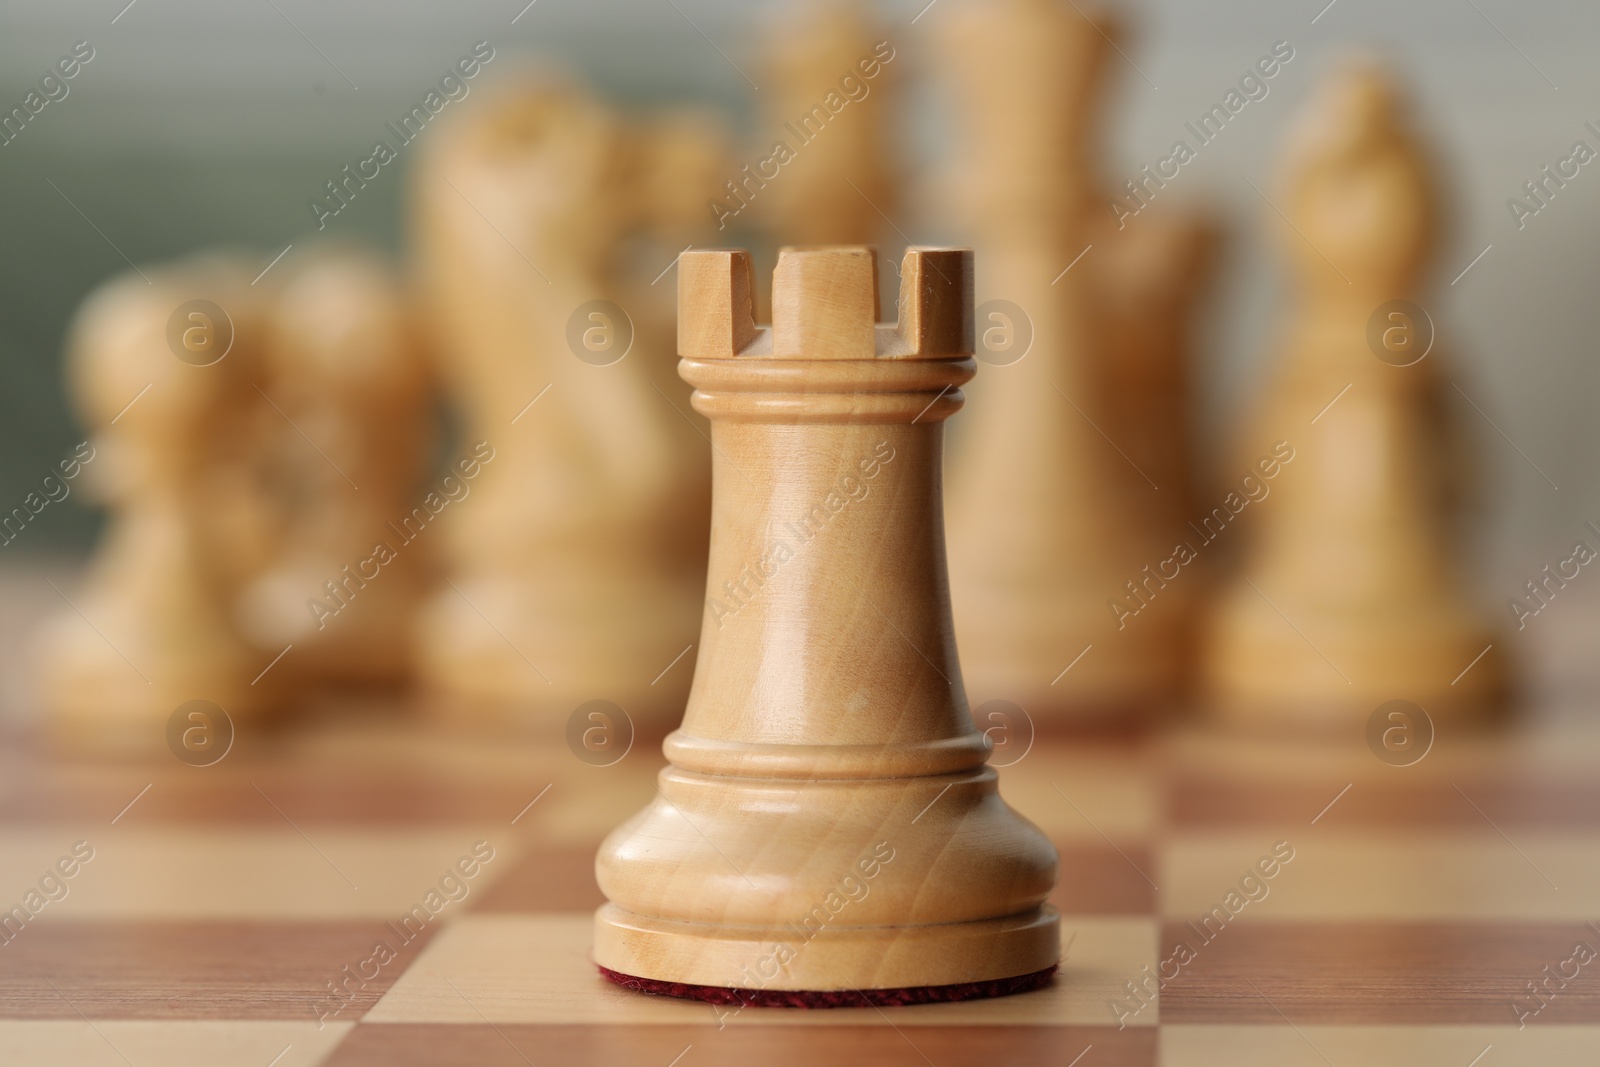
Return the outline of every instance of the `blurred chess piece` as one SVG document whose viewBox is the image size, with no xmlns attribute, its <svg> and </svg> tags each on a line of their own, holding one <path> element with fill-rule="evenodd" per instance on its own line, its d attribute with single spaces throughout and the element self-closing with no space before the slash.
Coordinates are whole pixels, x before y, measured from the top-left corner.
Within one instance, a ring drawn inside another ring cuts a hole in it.
<svg viewBox="0 0 1600 1067">
<path fill-rule="evenodd" d="M 1144 510 L 1152 524 L 1180 539 L 1198 504 L 1192 412 L 1195 398 L 1194 339 L 1198 314 L 1213 279 L 1223 234 L 1206 214 L 1150 206 L 1120 231 L 1109 213 L 1092 212 L 1091 217 L 1107 219 L 1106 230 L 1095 242 L 1094 254 L 1106 253 L 1095 265 L 1111 350 L 1101 367 L 1106 375 L 1107 433 L 1161 489 L 1152 495 L 1143 480 L 1126 483 L 1136 496 L 1129 505 Z M 1182 613 L 1191 616 L 1204 584 L 1198 581 L 1173 597 L 1185 601 Z"/>
<path fill-rule="evenodd" d="M 690 147 L 680 157 L 581 89 L 566 84 L 525 82 L 485 97 L 441 134 L 420 163 L 414 193 L 416 259 L 428 302 L 439 369 L 465 421 L 465 441 L 485 455 L 471 494 L 443 530 L 446 583 L 426 607 L 418 632 L 420 668 L 450 713 L 519 722 L 564 717 L 586 700 L 611 699 L 643 726 L 667 726 L 681 711 L 691 673 L 677 658 L 697 639 L 709 518 L 709 451 L 682 389 L 661 384 L 671 371 L 671 346 L 650 302 L 630 304 L 627 253 L 642 231 L 683 232 L 655 188 L 704 171 Z"/>
<path fill-rule="evenodd" d="M 1193 686 L 1201 605 L 1211 586 L 1211 560 L 1179 550 L 1194 547 L 1190 523 L 1200 511 L 1193 421 L 1197 319 L 1216 275 L 1224 234 L 1210 211 L 1171 199 L 1182 195 L 1152 184 L 1147 174 L 1102 186 L 1093 151 L 1084 156 L 1095 195 L 1089 210 L 1094 261 L 1091 272 L 1105 326 L 1106 358 L 1099 362 L 1105 433 L 1147 479 L 1123 479 L 1120 484 L 1144 534 L 1155 536 L 1156 557 L 1140 559 L 1131 591 L 1125 583 L 1117 596 L 1118 628 L 1160 619 L 1172 635 L 1173 673 L 1161 695 L 1186 695 Z M 1107 14 L 1093 13 L 1078 32 L 1098 31 L 1109 43 L 1126 42 L 1126 30 Z"/>
<path fill-rule="evenodd" d="M 676 352 L 675 266 L 678 255 L 690 246 L 708 244 L 717 236 L 706 208 L 707 200 L 731 171 L 733 154 L 726 122 L 718 113 L 681 106 L 663 109 L 633 120 L 628 146 L 634 226 L 621 253 L 612 261 L 612 283 L 617 303 L 627 309 L 633 325 L 635 350 L 624 362 L 633 364 L 628 371 L 643 378 L 659 392 L 656 401 L 666 411 L 664 398 L 671 398 L 685 417 L 672 416 L 666 432 L 675 436 L 674 453 L 697 456 L 696 462 L 707 464 L 707 424 L 689 406 L 672 357 L 654 359 L 642 354 Z M 709 487 L 698 503 L 709 508 Z"/>
<path fill-rule="evenodd" d="M 273 303 L 264 328 L 263 372 L 253 389 L 272 431 L 272 446 L 266 456 L 279 506 L 279 539 L 269 560 L 256 567 L 239 605 L 241 627 L 248 638 L 270 658 L 291 645 L 294 651 L 277 669 L 308 684 L 396 684 L 408 676 L 410 634 L 436 540 L 422 535 L 436 511 L 471 490 L 458 470 L 448 473 L 434 493 L 425 492 L 424 480 L 433 436 L 431 396 L 414 318 L 396 277 L 377 257 L 349 249 L 323 248 L 284 264 L 273 282 Z"/>
<path fill-rule="evenodd" d="M 971 417 L 953 444 L 948 507 L 952 593 L 964 669 L 975 705 L 999 698 L 1019 704 L 1041 725 L 1120 722 L 1152 711 L 1179 695 L 1188 668 L 1194 579 L 1169 581 L 1150 574 L 1181 535 L 1187 478 L 1187 420 L 1175 417 L 1186 401 L 1187 325 L 1206 246 L 1195 223 L 1140 218 L 1118 233 L 1109 195 L 1096 172 L 1094 133 L 1116 25 L 1055 0 L 1005 0 L 995 4 L 950 4 L 934 14 L 963 124 L 960 185 L 947 196 L 978 247 L 980 358 L 998 365 L 971 391 Z M 1150 605 L 1134 614 L 1113 609 L 1137 589 Z"/>
<path fill-rule="evenodd" d="M 903 62 L 867 7 L 842 0 L 812 0 L 784 12 L 768 29 L 759 69 L 762 87 L 760 131 L 767 141 L 751 146 L 756 158 L 716 193 L 721 203 L 741 215 L 747 207 L 755 222 L 785 245 L 829 245 L 873 242 L 891 227 L 900 203 L 893 111 Z"/>
<path fill-rule="evenodd" d="M 1262 508 L 1242 573 L 1217 606 L 1206 667 L 1219 713 L 1251 725 L 1349 728 L 1392 699 L 1416 702 L 1435 719 L 1466 717 L 1490 709 L 1506 678 L 1496 634 L 1461 582 L 1446 516 L 1447 439 L 1439 423 L 1440 353 L 1432 349 L 1433 317 L 1418 304 L 1437 240 L 1437 184 L 1390 75 L 1375 66 L 1352 66 L 1330 79 L 1296 129 L 1276 198 L 1287 221 L 1279 230 L 1297 281 L 1298 300 L 1288 320 L 1283 352 L 1252 429 L 1257 452 L 1280 442 L 1296 458 Z"/>
<path fill-rule="evenodd" d="M 98 289 L 79 310 L 68 345 L 69 385 L 81 417 L 92 429 L 94 484 L 112 512 L 82 587 L 42 635 L 39 693 L 59 736 L 82 746 L 137 749 L 160 747 L 172 712 L 192 700 L 210 700 L 241 725 L 265 710 L 273 699 L 275 679 L 252 684 L 268 661 L 239 637 L 233 618 L 236 570 L 226 532 L 243 524 L 208 488 L 252 441 L 243 432 L 259 399 L 249 383 L 259 375 L 262 293 L 249 287 L 253 269 L 233 259 L 211 257 L 119 277 Z"/>
</svg>

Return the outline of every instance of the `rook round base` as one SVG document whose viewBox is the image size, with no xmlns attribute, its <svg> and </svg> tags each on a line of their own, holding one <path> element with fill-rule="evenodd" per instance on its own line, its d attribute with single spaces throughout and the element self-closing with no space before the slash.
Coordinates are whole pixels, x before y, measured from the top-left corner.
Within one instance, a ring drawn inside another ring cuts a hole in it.
<svg viewBox="0 0 1600 1067">
<path fill-rule="evenodd" d="M 972 985 L 1001 987 L 1022 977 L 1048 974 L 1059 962 L 1059 915 L 1048 905 L 1027 913 L 995 919 L 910 926 L 828 926 L 816 931 L 796 926 L 767 928 L 687 923 L 632 914 L 609 903 L 596 912 L 594 960 L 602 970 L 662 987 L 722 989 L 760 995 L 791 991 L 826 994 L 881 993 Z M 971 995 L 1001 995 L 998 991 Z"/>
</svg>

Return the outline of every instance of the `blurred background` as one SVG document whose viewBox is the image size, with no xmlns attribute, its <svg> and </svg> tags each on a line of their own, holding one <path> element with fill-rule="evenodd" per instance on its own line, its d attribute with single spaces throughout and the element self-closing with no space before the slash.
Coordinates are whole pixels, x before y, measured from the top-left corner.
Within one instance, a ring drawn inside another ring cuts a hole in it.
<svg viewBox="0 0 1600 1067">
<path fill-rule="evenodd" d="M 722 108 L 745 134 L 758 133 L 750 53 L 778 3 L 725 0 L 463 3 L 309 3 L 297 0 L 220 7 L 190 0 L 63 2 L 7 5 L 0 12 L 0 99 L 10 109 L 75 42 L 88 41 L 96 54 L 69 88 L 0 153 L 0 499 L 20 499 L 81 437 L 68 413 L 58 359 L 72 309 L 94 285 L 127 267 L 213 245 L 242 246 L 268 259 L 315 229 L 306 202 L 338 168 L 366 155 L 374 138 L 476 40 L 489 40 L 497 54 L 481 84 L 503 77 L 521 59 L 559 62 L 626 106 L 692 101 Z M 1571 542 L 1596 509 L 1591 399 L 1598 389 L 1591 279 L 1600 263 L 1600 179 L 1584 172 L 1520 231 L 1505 202 L 1600 120 L 1600 75 L 1592 61 L 1600 10 L 1575 0 L 1523 5 L 1500 0 L 1422 0 L 1399 7 L 1370 0 L 1205 3 L 1149 0 L 1111 5 L 1133 29 L 1110 73 L 1115 87 L 1105 105 L 1103 173 L 1119 182 L 1166 153 L 1185 121 L 1222 94 L 1273 41 L 1289 40 L 1297 54 L 1262 100 L 1187 166 L 1165 198 L 1214 200 L 1232 231 L 1225 269 L 1201 316 L 1199 448 L 1213 458 L 1265 366 L 1283 292 L 1265 206 L 1245 178 L 1264 188 L 1290 119 L 1332 60 L 1356 47 L 1385 55 L 1416 90 L 1421 128 L 1439 154 L 1451 202 L 1439 269 L 1438 327 L 1462 385 L 1504 435 L 1478 417 L 1488 516 L 1477 548 L 1483 568 L 1514 588 Z M 408 156 L 330 222 L 328 234 L 399 250 Z M 84 551 L 93 539 L 95 513 L 77 505 L 49 509 L 42 532 L 7 548 L 12 552 Z M 918 46 L 938 10 L 918 1 L 878 5 L 905 64 L 925 79 L 930 53 Z M 933 96 L 905 93 L 910 149 L 919 166 L 934 167 L 951 145 Z M 942 240 L 940 220 L 907 215 L 897 221 L 915 240 Z M 1446 283 L 1489 245 L 1493 247 L 1453 288 Z"/>
<path fill-rule="evenodd" d="M 115 996 L 79 1011 L 109 973 L 156 1010 L 224 1020 L 230 977 L 256 958 L 204 924 L 241 918 L 269 939 L 285 914 L 346 919 L 360 947 L 481 834 L 507 854 L 473 908 L 527 920 L 495 950 L 557 967 L 532 987 L 521 970 L 461 962 L 537 1022 L 610 1021 L 589 962 L 596 847 L 655 795 L 661 736 L 682 720 L 703 637 L 723 620 L 707 598 L 710 441 L 673 359 L 675 258 L 687 244 L 753 248 L 757 322 L 767 322 L 775 245 L 878 241 L 881 317 L 890 319 L 904 244 L 976 244 L 978 295 L 1031 308 L 1038 342 L 1025 360 L 986 359 L 951 430 L 946 506 L 958 676 L 941 615 L 923 609 L 927 653 L 897 626 L 878 635 L 937 705 L 966 691 L 1009 798 L 1061 852 L 1060 911 L 1121 922 L 1113 955 L 1074 957 L 1055 991 L 1113 1042 L 1105 1005 L 1156 951 L 1157 921 L 1200 914 L 1279 834 L 1307 847 L 1272 921 L 1215 966 L 1162 1000 L 1163 1022 L 1283 1021 L 1252 1000 L 1334 989 L 1320 1022 L 1493 1023 L 1485 989 L 1518 997 L 1590 921 L 1597 882 L 1593 633 L 1600 581 L 1572 577 L 1600 543 L 1594 279 L 1600 275 L 1600 162 L 1546 179 L 1579 142 L 1600 150 L 1600 5 L 1572 0 L 1011 1 L 999 20 L 975 0 L 897 0 L 853 7 L 795 0 L 259 0 L 222 6 L 193 0 L 0 1 L 0 819 L 39 826 L 0 841 L 2 907 L 82 833 L 106 851 L 73 901 L 27 932 L 0 1000 L 62 1020 L 131 1018 Z M 881 40 L 895 57 L 872 91 L 722 233 L 709 202 Z M 1120 237 L 1110 197 L 1159 159 L 1271 52 L 1285 61 Z M 1375 303 L 1415 294 L 1438 329 L 1426 364 L 1390 364 L 1361 334 Z M 332 215 L 329 191 L 448 75 L 463 91 Z M 237 317 L 239 349 L 202 361 L 171 324 L 201 298 Z M 106 457 L 10 538 L 4 526 L 91 433 Z M 1254 708 L 1228 725 L 1196 714 L 1146 747 L 1117 732 L 1217 697 Z M 106 936 L 96 921 L 192 920 L 196 951 Z M 311 933 L 293 987 L 317 992 L 348 955 Z M 764 643 L 763 684 L 813 656 L 803 625 Z M 922 521 L 889 488 L 850 521 Z M 1424 245 L 1437 185 L 1438 244 L 1416 294 L 1404 268 Z M 578 1026 L 584 1042 L 655 1040 L 671 1028 Z M 1156 580 L 1176 537 L 1203 548 L 1202 563 Z M 1376 56 L 1396 83 L 1335 73 L 1350 55 Z M 748 576 L 724 537 L 709 592 Z M 1343 286 L 1298 239 L 1360 264 Z M 789 691 L 775 684 L 736 706 L 752 722 Z M 858 697 L 805 691 L 819 722 Z M 816 572 L 796 566 L 766 594 L 791 598 Z M 568 76 L 567 88 L 518 80 L 529 69 Z M 564 914 L 562 950 L 551 953 L 546 914 Z M 1517 218 L 1537 179 L 1549 202 Z M 436 989 L 415 1001 L 456 1011 Z"/>
</svg>

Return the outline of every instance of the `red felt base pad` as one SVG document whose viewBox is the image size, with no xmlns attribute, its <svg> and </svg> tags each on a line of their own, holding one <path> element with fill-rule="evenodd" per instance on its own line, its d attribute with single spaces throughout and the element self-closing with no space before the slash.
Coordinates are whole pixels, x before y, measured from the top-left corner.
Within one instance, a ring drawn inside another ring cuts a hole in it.
<svg viewBox="0 0 1600 1067">
<path fill-rule="evenodd" d="M 712 1004 L 760 1007 L 831 1008 L 904 1005 L 951 1002 L 1005 996 L 1031 991 L 1049 985 L 1058 967 L 1053 965 L 1043 970 L 1005 979 L 937 986 L 884 989 L 814 991 L 794 990 L 741 989 L 670 982 L 627 975 L 599 966 L 600 973 L 608 980 L 631 990 L 651 995 L 700 1000 Z"/>
</svg>

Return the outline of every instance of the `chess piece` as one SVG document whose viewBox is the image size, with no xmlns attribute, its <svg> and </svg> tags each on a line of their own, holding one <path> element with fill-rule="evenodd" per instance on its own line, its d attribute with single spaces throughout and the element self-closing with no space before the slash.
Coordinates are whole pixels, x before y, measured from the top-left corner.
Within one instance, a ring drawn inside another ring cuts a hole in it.
<svg viewBox="0 0 1600 1067">
<path fill-rule="evenodd" d="M 381 259 L 352 249 L 324 248 L 304 253 L 275 276 L 272 304 L 264 327 L 263 376 L 254 386 L 273 431 L 273 485 L 280 496 L 279 539 L 269 561 L 257 568 L 240 597 L 241 629 L 270 658 L 292 644 L 294 653 L 278 668 L 308 684 L 398 684 L 409 674 L 409 639 L 435 541 L 423 535 L 435 515 L 469 495 L 473 486 L 455 469 L 429 494 L 423 482 L 432 436 L 431 397 L 414 319 L 397 281 Z"/>
<path fill-rule="evenodd" d="M 259 373 L 261 297 L 249 284 L 253 270 L 229 258 L 207 258 L 120 277 L 97 290 L 79 310 L 68 344 L 70 387 L 83 419 L 93 427 L 93 482 L 112 510 L 109 524 L 81 588 L 41 636 L 39 690 L 57 733 L 76 745 L 132 749 L 160 747 L 170 715 L 189 700 L 209 700 L 242 727 L 271 704 L 275 680 L 254 681 L 268 662 L 238 636 L 233 617 L 234 584 L 225 532 L 236 521 L 209 491 L 219 472 L 237 460 L 241 441 L 230 431 L 247 424 L 256 397 L 249 383 Z"/>
<path fill-rule="evenodd" d="M 763 91 L 760 129 L 767 140 L 751 148 L 757 158 L 718 191 L 718 225 L 722 228 L 749 209 L 755 223 L 793 245 L 868 243 L 890 228 L 899 208 L 900 177 L 895 164 L 893 111 L 902 60 L 866 7 L 843 0 L 812 0 L 788 12 L 770 26 L 760 66 Z"/>
<path fill-rule="evenodd" d="M 1193 343 L 1197 314 L 1211 282 L 1221 245 L 1221 233 L 1206 215 L 1150 206 L 1122 231 L 1108 217 L 1093 251 L 1107 253 L 1095 265 L 1110 352 L 1102 367 L 1106 380 L 1103 395 L 1108 404 L 1105 430 L 1160 490 L 1152 495 L 1143 479 L 1126 482 L 1134 497 L 1129 506 L 1144 509 L 1149 525 L 1179 537 L 1198 507 L 1192 412 L 1194 394 Z M 1195 609 L 1200 582 L 1174 594 L 1188 599 L 1180 614 L 1188 615 Z"/>
<path fill-rule="evenodd" d="M 732 165 L 733 154 L 725 121 L 717 113 L 694 107 L 675 106 L 663 109 L 635 121 L 636 168 L 651 179 L 640 183 L 635 193 L 644 225 L 643 236 L 675 253 L 691 243 L 705 240 L 709 223 L 703 204 L 719 187 Z M 660 277 L 656 256 L 651 255 L 648 282 L 655 283 Z"/>
<path fill-rule="evenodd" d="M 912 248 L 904 257 L 898 326 L 877 326 L 877 257 L 867 248 L 782 250 L 774 278 L 772 327 L 754 326 L 751 263 L 745 252 L 693 251 L 679 260 L 681 375 L 695 387 L 694 405 L 711 419 L 715 460 L 712 550 L 694 684 L 680 728 L 668 737 L 657 799 L 603 842 L 595 869 L 608 903 L 597 912 L 594 958 L 607 977 L 636 989 L 744 1005 L 903 1003 L 1015 992 L 1047 982 L 1058 960 L 1058 916 L 1046 903 L 1058 864 L 1048 840 L 1002 801 L 965 701 L 945 586 L 940 496 L 943 421 L 962 405 L 961 385 L 972 376 L 971 252 Z"/>
<path fill-rule="evenodd" d="M 627 146 L 635 223 L 627 244 L 628 254 L 617 257 L 612 283 L 616 302 L 629 311 L 638 354 L 675 352 L 677 320 L 673 273 L 677 255 L 686 248 L 707 243 L 714 233 L 704 204 L 730 171 L 733 154 L 724 118 L 699 108 L 669 107 L 631 120 Z M 683 568 L 696 575 L 703 569 L 707 531 L 703 514 L 709 506 L 709 452 L 706 422 L 689 407 L 687 393 L 671 358 L 640 358 L 630 371 L 644 377 L 655 391 L 660 410 L 672 420 L 660 429 L 673 437 L 672 453 L 692 459 L 701 476 L 685 503 L 702 509 L 689 520 L 697 544 L 682 559 Z M 677 708 L 674 704 L 662 724 L 669 728 L 676 722 Z M 668 399 L 683 417 L 671 414 L 666 405 Z M 680 704 L 687 690 L 679 688 L 674 699 Z"/>
<path fill-rule="evenodd" d="M 614 701 L 642 727 L 666 725 L 688 690 L 688 670 L 669 668 L 695 640 L 709 482 L 705 440 L 682 401 L 654 380 L 648 324 L 637 322 L 619 285 L 629 242 L 649 223 L 653 158 L 634 126 L 582 90 L 559 84 L 521 83 L 484 98 L 430 144 L 414 189 L 419 267 L 430 308 L 439 371 L 464 418 L 466 442 L 479 442 L 491 458 L 443 531 L 446 583 L 423 610 L 416 647 L 422 673 L 447 712 L 526 724 L 531 716 L 561 719 L 592 698 Z"/>
<path fill-rule="evenodd" d="M 979 249 L 981 291 L 987 298 L 980 330 L 1019 346 L 1018 335 L 1031 332 L 1031 349 L 990 353 L 997 365 L 973 391 L 970 418 L 954 439 L 948 502 L 951 584 L 958 638 L 973 699 L 1018 703 L 1040 727 L 1121 722 L 1155 711 L 1179 695 L 1188 669 L 1194 583 L 1148 577 L 1181 532 L 1186 479 L 1166 480 L 1186 467 L 1186 420 L 1162 426 L 1159 419 L 1180 405 L 1186 355 L 1181 317 L 1188 278 L 1149 265 L 1186 242 L 1182 231 L 1156 226 L 1108 233 L 1113 214 L 1092 162 L 1097 96 L 1112 49 L 1107 29 L 1057 0 L 1006 0 L 997 4 L 956 4 L 937 13 L 946 62 L 964 109 L 962 216 Z M 1163 587 L 1137 615 L 1116 607 L 1146 581 Z M 1165 324 L 1132 330 L 1129 323 L 1170 315 Z"/>
<path fill-rule="evenodd" d="M 1419 299 L 1436 242 L 1438 197 L 1435 180 L 1390 77 L 1378 67 L 1351 67 L 1329 81 L 1296 131 L 1276 197 L 1287 222 L 1280 230 L 1299 294 L 1284 340 L 1282 360 L 1252 428 L 1256 452 L 1273 449 L 1296 457 L 1261 510 L 1241 575 L 1217 605 L 1207 663 L 1210 688 L 1221 715 L 1254 725 L 1350 727 L 1390 700 L 1415 701 L 1435 719 L 1468 717 L 1490 708 L 1505 676 L 1494 631 L 1461 585 L 1443 506 L 1446 458 L 1438 422 L 1441 354 L 1432 350 L 1398 359 L 1370 342 L 1369 324 L 1387 305 Z M 1412 310 L 1401 328 L 1432 332 Z"/>
</svg>

